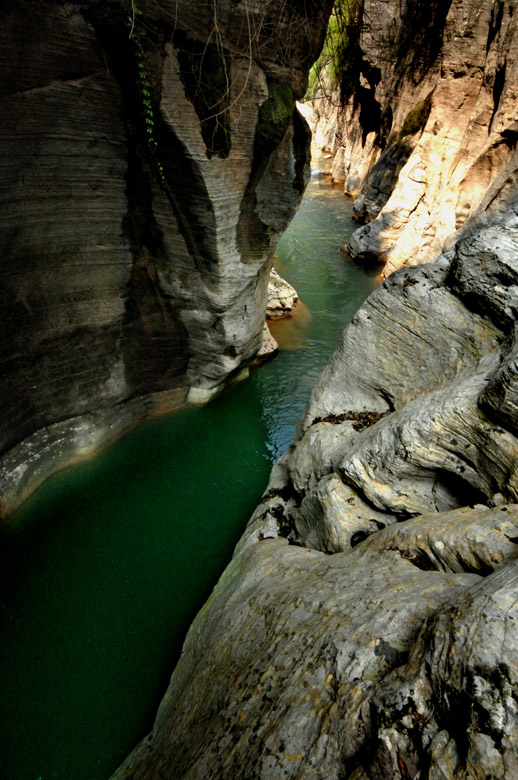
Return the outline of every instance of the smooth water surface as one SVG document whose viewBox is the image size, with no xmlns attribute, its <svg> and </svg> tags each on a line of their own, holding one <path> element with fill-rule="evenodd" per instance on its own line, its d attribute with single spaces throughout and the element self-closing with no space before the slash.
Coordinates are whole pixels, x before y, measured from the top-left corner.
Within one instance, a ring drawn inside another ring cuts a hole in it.
<svg viewBox="0 0 518 780">
<path fill-rule="evenodd" d="M 254 371 L 249 381 L 230 389 L 204 409 L 183 411 L 142 425 L 94 459 L 67 469 L 47 482 L 20 510 L 2 537 L 0 612 L 0 780 L 106 780 L 133 746 L 148 731 L 190 622 L 219 577 L 249 516 L 264 489 L 272 462 L 291 443 L 295 425 L 311 388 L 343 328 L 378 280 L 346 260 L 338 250 L 354 227 L 350 219 L 350 203 L 316 170 L 298 214 L 278 246 L 278 271 L 296 287 L 304 303 L 296 317 L 277 326 L 278 339 L 287 346 L 276 359 Z"/>
</svg>

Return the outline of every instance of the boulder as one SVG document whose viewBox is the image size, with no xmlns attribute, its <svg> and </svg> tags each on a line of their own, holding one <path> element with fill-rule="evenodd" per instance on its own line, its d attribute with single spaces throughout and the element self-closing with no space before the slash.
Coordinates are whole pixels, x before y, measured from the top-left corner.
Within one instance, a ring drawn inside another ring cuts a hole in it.
<svg viewBox="0 0 518 780">
<path fill-rule="evenodd" d="M 268 319 L 277 319 L 291 315 L 298 301 L 298 295 L 295 289 L 272 268 L 268 286 L 268 301 L 266 313 Z"/>
</svg>

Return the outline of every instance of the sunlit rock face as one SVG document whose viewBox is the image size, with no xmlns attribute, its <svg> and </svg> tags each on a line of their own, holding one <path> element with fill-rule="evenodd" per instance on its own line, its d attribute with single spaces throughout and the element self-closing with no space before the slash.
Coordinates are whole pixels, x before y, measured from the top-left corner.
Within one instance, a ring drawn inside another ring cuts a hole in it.
<svg viewBox="0 0 518 780">
<path fill-rule="evenodd" d="M 366 0 L 362 3 L 353 3 L 356 35 L 350 34 L 349 62 L 341 93 L 334 94 L 332 103 L 320 98 L 313 102 L 317 144 L 333 152 L 333 178 L 344 183 L 345 192 L 357 198 L 353 209 L 358 221 L 368 223 L 354 233 L 346 249 L 355 259 L 385 263 L 384 275 L 404 266 L 428 262 L 454 243 L 455 234 L 481 216 L 504 210 L 517 195 L 517 166 L 518 113 L 516 99 L 518 84 L 518 36 L 515 4 L 492 0 L 450 0 L 430 3 Z"/>
<path fill-rule="evenodd" d="M 2 364 L 0 393 L 3 400 L 0 444 L 4 509 L 14 505 L 32 485 L 68 459 L 84 454 L 147 413 L 175 407 L 189 391 L 194 400 L 206 400 L 230 377 L 237 375 L 260 348 L 272 254 L 277 239 L 293 215 L 304 188 L 308 162 L 308 130 L 293 107 L 305 90 L 307 70 L 319 51 L 331 2 L 265 2 L 117 0 L 113 3 L 6 0 L 0 11 L 2 98 L 0 196 L 2 200 L 1 241 Z"/>
<path fill-rule="evenodd" d="M 194 621 L 152 731 L 115 774 L 113 780 L 210 779 L 215 780 L 390 780 L 397 778 L 440 780 L 509 779 L 518 777 L 518 391 L 516 339 L 516 283 L 518 279 L 518 217 L 512 210 L 459 240 L 454 249 L 434 263 L 397 271 L 371 295 L 349 324 L 312 393 L 295 442 L 274 467 L 267 489 L 213 594 Z"/>
</svg>

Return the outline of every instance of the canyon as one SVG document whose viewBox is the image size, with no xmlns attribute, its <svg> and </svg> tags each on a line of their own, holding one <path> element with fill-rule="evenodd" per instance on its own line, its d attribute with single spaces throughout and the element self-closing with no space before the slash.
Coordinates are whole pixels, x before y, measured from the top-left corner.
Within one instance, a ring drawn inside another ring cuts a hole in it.
<svg viewBox="0 0 518 780">
<path fill-rule="evenodd" d="M 307 179 L 309 162 L 309 130 L 295 109 L 295 100 L 303 97 L 308 69 L 321 47 L 332 2 L 184 2 L 65 2 L 21 3 L 9 1 L 2 6 L 0 30 L 3 69 L 0 196 L 3 206 L 1 242 L 2 256 L 3 366 L 1 392 L 5 400 L 0 447 L 2 514 L 12 511 L 40 482 L 63 465 L 90 454 L 144 417 L 174 409 L 186 400 L 203 404 L 227 383 L 243 377 L 261 345 L 269 274 L 276 242 L 296 210 Z"/>
<path fill-rule="evenodd" d="M 405 266 L 429 262 L 452 247 L 458 237 L 475 224 L 505 210 L 515 202 L 517 158 L 516 92 L 518 43 L 514 2 L 433 1 L 425 6 L 411 0 L 404 2 L 366 0 L 347 4 L 346 18 L 342 22 L 343 31 L 348 37 L 348 48 L 343 52 L 342 81 L 337 84 L 324 73 L 312 103 L 312 123 L 317 144 L 332 153 L 332 175 L 355 200 L 354 209 L 358 221 L 364 223 L 344 247 L 349 255 L 363 262 L 380 262 L 385 275 Z"/>
<path fill-rule="evenodd" d="M 115 773 L 112 780 L 223 778 L 323 780 L 511 780 L 518 777 L 518 410 L 518 194 L 516 188 L 516 26 L 514 2 L 366 0 L 347 4 L 348 60 L 334 97 L 313 95 L 312 118 L 317 144 L 331 152 L 331 175 L 355 201 L 356 218 L 365 222 L 350 238 L 346 251 L 358 261 L 384 263 L 385 282 L 369 296 L 346 329 L 309 399 L 293 444 L 281 457 L 226 570 L 193 623 L 151 731 Z M 29 16 L 8 2 L 2 36 L 22 23 L 34 57 L 24 69 L 13 58 L 4 134 L 20 167 L 0 185 L 10 189 L 5 295 L 7 388 L 4 506 L 9 507 L 38 479 L 144 414 L 173 406 L 185 397 L 200 403 L 241 372 L 259 349 L 266 305 L 266 287 L 276 241 L 299 203 L 306 175 L 309 137 L 293 103 L 304 94 L 308 68 L 317 55 L 331 6 L 323 3 L 177 3 L 175 18 L 151 0 L 136 11 L 135 5 L 48 2 Z M 205 96 L 197 76 L 206 61 L 211 73 Z M 47 165 L 62 186 L 51 200 Z M 214 104 L 213 90 L 223 102 L 213 123 Z M 44 71 L 48 45 L 56 56 Z"/>
</svg>

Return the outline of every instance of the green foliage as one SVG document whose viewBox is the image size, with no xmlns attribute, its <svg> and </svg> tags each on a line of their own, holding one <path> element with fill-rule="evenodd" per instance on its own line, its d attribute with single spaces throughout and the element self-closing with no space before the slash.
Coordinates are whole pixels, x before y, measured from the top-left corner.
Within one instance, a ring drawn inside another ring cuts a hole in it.
<svg viewBox="0 0 518 780">
<path fill-rule="evenodd" d="M 348 79 L 353 77 L 357 67 L 359 23 L 362 12 L 362 0 L 337 0 L 329 22 L 322 52 L 310 71 L 307 91 L 304 100 L 312 100 L 319 91 L 326 95 L 343 85 Z"/>
<path fill-rule="evenodd" d="M 400 133 L 400 137 L 402 138 L 408 135 L 412 135 L 422 130 L 425 126 L 431 110 L 433 91 L 427 95 L 427 97 L 417 103 L 407 115 L 403 123 Z"/>
<path fill-rule="evenodd" d="M 278 134 L 279 132 L 284 133 L 291 120 L 294 103 L 292 90 L 287 84 L 274 82 L 269 89 L 269 95 L 266 101 L 261 105 L 259 118 L 259 122 L 270 128 L 272 133 Z"/>
<path fill-rule="evenodd" d="M 131 0 L 131 5 L 132 15 L 128 20 L 128 25 L 130 29 L 129 36 L 133 43 L 138 76 L 138 88 L 141 99 L 141 111 L 148 145 L 160 179 L 163 184 L 166 184 L 163 166 L 156 158 L 155 150 L 159 147 L 154 134 L 155 124 L 155 118 L 152 101 L 151 85 L 148 76 L 145 65 L 145 53 L 141 38 L 140 30 L 138 22 L 138 17 L 142 16 L 142 11 L 136 4 L 135 0 Z"/>
<path fill-rule="evenodd" d="M 286 84 L 278 82 L 272 82 L 269 86 L 269 96 L 261 106 L 256 131 L 255 143 L 257 152 L 267 156 L 282 140 L 292 120 L 294 105 L 294 98 L 291 88 Z"/>
</svg>

